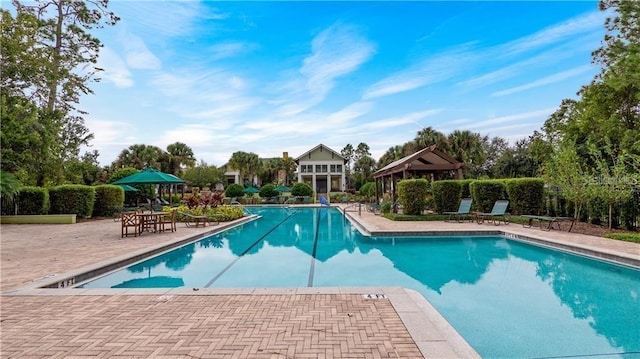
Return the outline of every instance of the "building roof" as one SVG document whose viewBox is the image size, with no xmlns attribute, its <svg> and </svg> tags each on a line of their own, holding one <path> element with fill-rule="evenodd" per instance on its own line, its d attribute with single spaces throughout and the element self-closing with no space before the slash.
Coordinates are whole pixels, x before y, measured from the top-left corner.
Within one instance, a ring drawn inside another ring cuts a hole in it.
<svg viewBox="0 0 640 359">
<path fill-rule="evenodd" d="M 294 159 L 294 160 L 298 165 L 300 160 L 304 157 L 317 150 L 324 151 L 322 150 L 327 150 L 344 161 L 344 163 L 347 163 L 347 160 L 338 152 L 322 144 L 319 144 L 313 148 Z"/>
<path fill-rule="evenodd" d="M 395 173 L 407 171 L 418 172 L 440 172 L 460 169 L 465 165 L 448 155 L 436 149 L 436 145 L 432 145 L 413 154 L 404 157 L 391 163 L 380 169 L 373 174 L 374 178 L 391 175 Z"/>
</svg>

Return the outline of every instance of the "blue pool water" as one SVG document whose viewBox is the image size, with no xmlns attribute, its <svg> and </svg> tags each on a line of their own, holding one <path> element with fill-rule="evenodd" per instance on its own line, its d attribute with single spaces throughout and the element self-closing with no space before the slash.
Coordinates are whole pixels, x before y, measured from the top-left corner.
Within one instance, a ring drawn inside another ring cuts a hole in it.
<svg viewBox="0 0 640 359">
<path fill-rule="evenodd" d="M 402 286 L 421 292 L 484 358 L 536 358 L 565 357 L 640 358 L 640 271 L 498 237 L 364 237 L 334 208 L 306 208 L 302 209 L 252 208 L 262 218 L 131 266 L 85 284 L 83 288 L 128 287 L 273 287 L 336 286 Z"/>
</svg>

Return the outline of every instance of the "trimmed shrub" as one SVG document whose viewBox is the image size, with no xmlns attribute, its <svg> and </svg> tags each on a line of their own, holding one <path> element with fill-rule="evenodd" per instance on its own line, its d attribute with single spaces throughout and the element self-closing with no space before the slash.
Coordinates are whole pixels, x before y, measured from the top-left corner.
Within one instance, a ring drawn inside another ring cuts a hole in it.
<svg viewBox="0 0 640 359">
<path fill-rule="evenodd" d="M 373 198 L 375 195 L 375 183 L 373 182 L 367 182 L 360 187 L 359 192 L 361 195 L 367 198 Z"/>
<path fill-rule="evenodd" d="M 271 184 L 266 184 L 260 188 L 259 196 L 263 198 L 271 198 L 276 197 L 280 194 L 279 193 L 276 189 L 275 185 Z"/>
<path fill-rule="evenodd" d="M 297 183 L 292 187 L 291 192 L 292 196 L 313 196 L 313 190 L 311 186 L 305 183 Z"/>
<path fill-rule="evenodd" d="M 510 202 L 509 205 L 512 214 L 517 215 L 528 214 L 533 215 L 537 215 L 541 214 L 544 208 L 545 201 L 544 190 L 544 180 L 539 178 L 518 178 L 514 179 L 509 179 L 505 181 L 505 185 L 508 196 Z"/>
<path fill-rule="evenodd" d="M 504 180 L 500 179 L 498 180 L 478 180 L 471 182 L 469 186 L 472 198 L 475 205 L 474 207 L 479 211 L 484 212 L 490 212 L 492 209 L 496 201 L 508 198 L 505 189 Z"/>
<path fill-rule="evenodd" d="M 125 193 L 121 186 L 114 185 L 99 185 L 94 187 L 95 189 L 95 201 L 92 215 L 97 217 L 100 216 L 112 216 L 121 211 L 124 205 Z"/>
<path fill-rule="evenodd" d="M 80 217 L 89 218 L 92 214 L 96 195 L 94 187 L 83 185 L 62 185 L 49 189 L 50 201 L 51 206 L 50 213 L 53 214 L 75 214 Z"/>
<path fill-rule="evenodd" d="M 403 206 L 403 213 L 409 215 L 420 215 L 425 208 L 426 202 L 426 198 L 428 194 L 429 184 L 427 180 L 423 179 L 412 179 L 408 180 L 403 180 L 398 183 L 398 194 L 400 202 Z"/>
<path fill-rule="evenodd" d="M 228 198 L 236 197 L 240 197 L 244 196 L 244 188 L 242 185 L 238 184 L 230 184 L 225 190 L 225 197 L 230 197 Z"/>
<path fill-rule="evenodd" d="M 441 213 L 445 211 L 455 211 L 458 209 L 460 200 L 462 198 L 461 194 L 462 188 L 461 181 L 457 180 L 442 180 L 436 181 L 432 184 L 433 199 L 436 212 Z"/>
<path fill-rule="evenodd" d="M 49 191 L 45 188 L 39 187 L 33 187 L 27 186 L 20 189 L 16 198 L 17 202 L 18 212 L 19 215 L 33 215 L 48 214 L 50 203 Z M 13 214 L 12 212 L 7 214 Z"/>
</svg>

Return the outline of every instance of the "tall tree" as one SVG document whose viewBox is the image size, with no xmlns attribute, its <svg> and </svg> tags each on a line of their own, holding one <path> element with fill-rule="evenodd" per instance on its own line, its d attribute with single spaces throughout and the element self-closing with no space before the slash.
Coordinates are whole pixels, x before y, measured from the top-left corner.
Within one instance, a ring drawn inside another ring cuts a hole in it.
<svg viewBox="0 0 640 359">
<path fill-rule="evenodd" d="M 211 165 L 207 165 L 207 162 L 202 161 L 196 166 L 187 168 L 184 172 L 183 179 L 189 183 L 192 186 L 201 187 L 199 188 L 208 187 L 212 188 L 215 184 L 223 182 L 224 177 L 224 172 L 220 169 L 215 166 Z"/>
<path fill-rule="evenodd" d="M 190 147 L 185 144 L 180 142 L 176 142 L 167 146 L 167 152 L 169 156 L 169 163 L 170 173 L 178 176 L 183 166 L 189 167 L 193 167 L 196 162 L 195 157 L 193 151 Z"/>
<path fill-rule="evenodd" d="M 413 142 L 416 144 L 416 149 L 415 147 L 413 152 L 418 151 L 432 145 L 436 145 L 438 149 L 444 152 L 449 152 L 449 145 L 446 136 L 442 133 L 436 130 L 430 126 L 424 128 L 418 132 Z"/>
<path fill-rule="evenodd" d="M 253 176 L 258 174 L 261 164 L 260 158 L 257 154 L 253 153 L 249 153 L 241 151 L 236 151 L 238 152 L 234 152 L 228 162 L 228 166 L 238 171 L 241 181 L 249 180 L 251 182 Z"/>
<path fill-rule="evenodd" d="M 41 142 L 31 148 L 37 154 L 38 162 L 34 164 L 25 163 L 24 167 L 32 167 L 29 172 L 39 186 L 64 180 L 65 162 L 78 157 L 80 146 L 87 145 L 93 136 L 85 125 L 82 116 L 86 113 L 76 107 L 82 94 L 92 93 L 89 83 L 99 69 L 92 66 L 97 60 L 100 42 L 88 32 L 105 24 L 114 25 L 119 18 L 107 10 L 107 0 L 83 1 L 57 0 L 35 0 L 27 4 L 13 0 L 16 11 L 15 21 L 8 12 L 3 10 L 1 26 L 2 30 L 3 88 L 3 97 L 21 96 L 38 108 L 36 118 Z M 4 117 L 3 121 L 20 121 L 16 118 Z M 11 100 L 6 99 L 5 104 Z"/>
<path fill-rule="evenodd" d="M 348 169 L 350 169 L 355 152 L 353 147 L 351 144 L 347 144 L 341 151 L 341 155 L 347 162 Z"/>
<path fill-rule="evenodd" d="M 153 167 L 159 169 L 163 169 L 162 162 L 161 161 L 165 152 L 161 149 L 159 147 L 141 144 L 135 144 L 122 151 L 112 165 L 116 169 L 126 167 L 132 167 L 141 170 L 145 169 L 147 167 Z"/>
<path fill-rule="evenodd" d="M 466 130 L 455 130 L 446 138 L 449 146 L 449 154 L 459 161 L 464 162 L 465 177 L 477 177 L 480 171 L 480 167 L 484 164 L 486 160 L 485 143 L 488 142 L 488 138 L 477 133 Z"/>
</svg>

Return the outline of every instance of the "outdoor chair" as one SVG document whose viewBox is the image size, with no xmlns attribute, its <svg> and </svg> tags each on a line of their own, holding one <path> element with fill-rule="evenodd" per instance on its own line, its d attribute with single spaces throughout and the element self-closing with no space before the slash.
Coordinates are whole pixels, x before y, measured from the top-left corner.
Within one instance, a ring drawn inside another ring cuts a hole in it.
<svg viewBox="0 0 640 359">
<path fill-rule="evenodd" d="M 371 203 L 366 205 L 366 210 L 369 212 L 371 212 L 376 215 L 380 213 L 381 208 L 380 204 L 375 203 Z"/>
<path fill-rule="evenodd" d="M 141 232 L 141 222 L 139 217 L 138 217 L 136 212 L 121 212 L 121 238 L 124 238 L 125 236 L 134 235 L 136 238 Z"/>
<path fill-rule="evenodd" d="M 171 210 L 169 214 L 167 215 L 162 216 L 157 225 L 158 225 L 158 230 L 162 232 L 169 230 L 173 232 L 177 230 L 176 225 L 177 210 Z"/>
<path fill-rule="evenodd" d="M 508 200 L 497 200 L 494 204 L 492 211 L 488 213 L 478 212 L 473 212 L 478 224 L 484 223 L 485 219 L 490 222 L 496 225 L 500 225 L 501 219 L 503 223 L 508 224 L 508 220 L 506 211 L 508 206 L 509 202 Z"/>
<path fill-rule="evenodd" d="M 445 222 L 451 222 L 455 221 L 461 223 L 464 221 L 464 217 L 470 215 L 470 213 L 472 202 L 472 198 L 463 198 L 460 202 L 459 207 L 457 211 L 446 211 L 441 213 L 444 215 L 448 215 L 448 219 L 445 220 Z"/>
<path fill-rule="evenodd" d="M 187 213 L 179 211 L 178 212 L 181 216 L 186 226 L 190 228 L 194 227 L 196 228 L 201 227 L 205 227 L 207 222 L 209 220 L 207 216 L 203 215 L 194 215 Z"/>
</svg>

